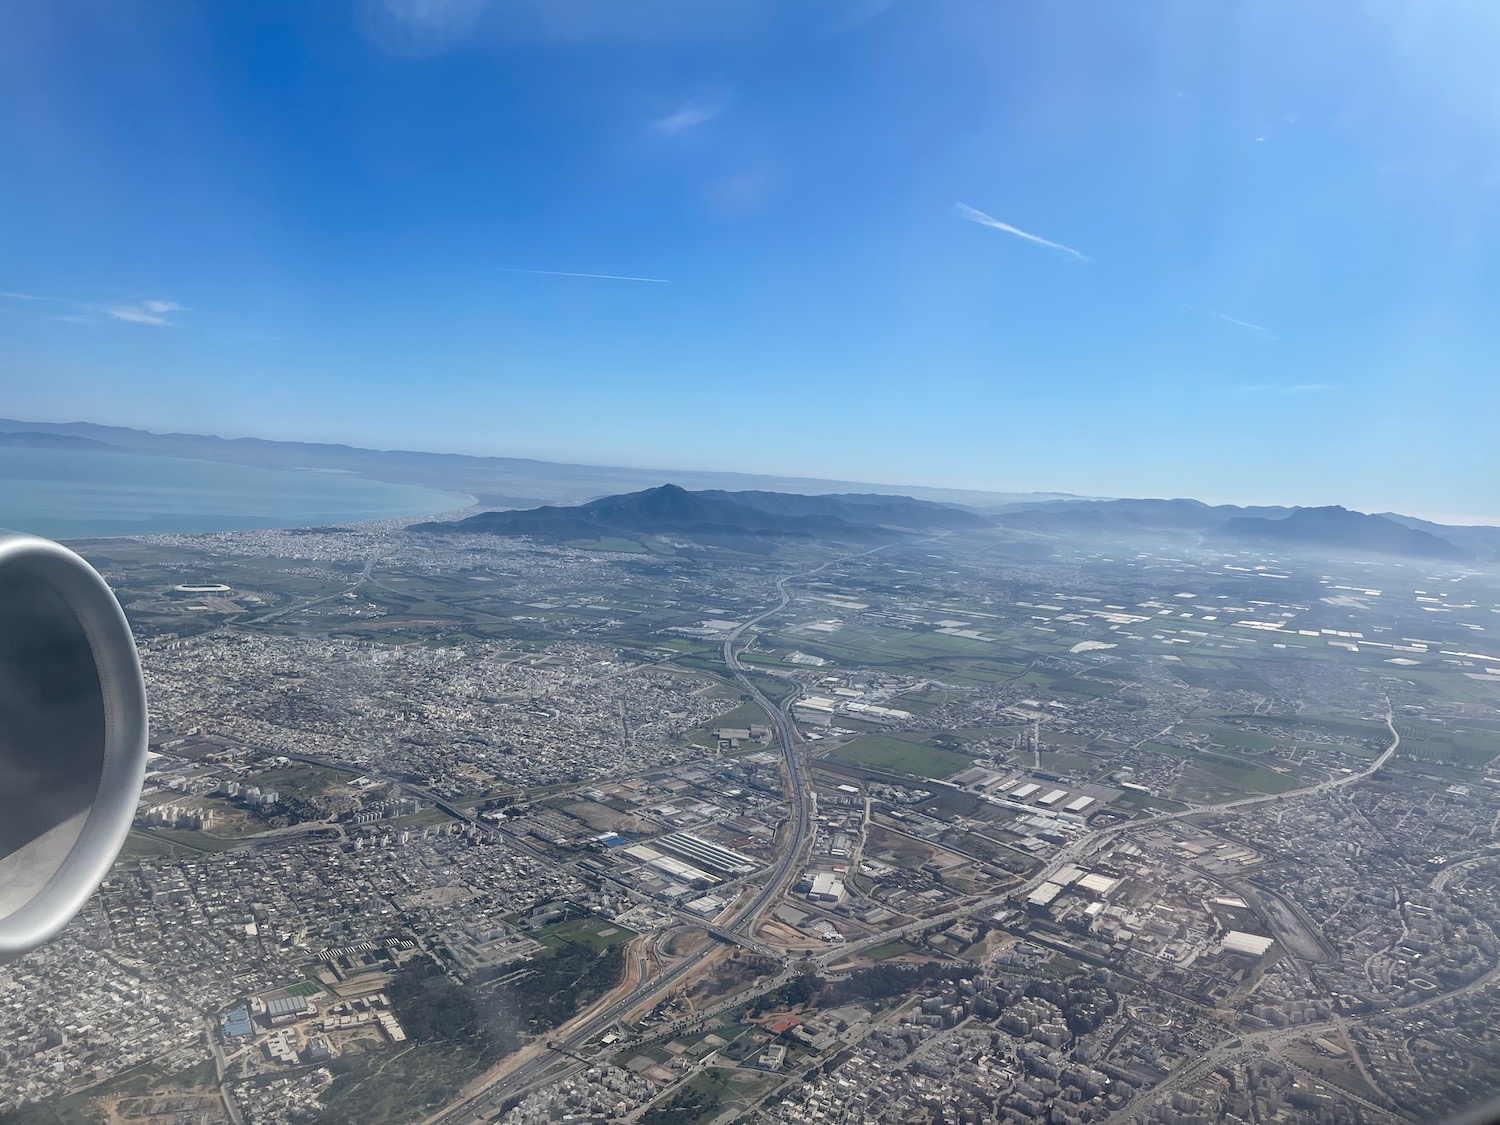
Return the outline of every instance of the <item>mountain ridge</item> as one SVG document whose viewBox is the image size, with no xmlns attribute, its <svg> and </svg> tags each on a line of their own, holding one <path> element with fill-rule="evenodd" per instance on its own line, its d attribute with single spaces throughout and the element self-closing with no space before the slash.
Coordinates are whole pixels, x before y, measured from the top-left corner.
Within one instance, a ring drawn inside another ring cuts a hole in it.
<svg viewBox="0 0 1500 1125">
<path fill-rule="evenodd" d="M 1234 518 L 1278 522 L 1303 509 L 1276 505 L 1213 505 L 1190 498 L 1104 498 L 1054 492 L 1010 493 L 861 484 L 856 482 L 703 471 L 681 472 L 558 463 L 534 459 L 362 448 L 358 446 L 150 431 L 91 423 L 27 422 L 0 417 L 0 448 L 100 451 L 209 460 L 284 469 L 336 469 L 373 479 L 466 492 L 487 509 L 535 510 L 551 506 L 556 520 L 576 520 L 580 505 L 652 487 L 665 478 L 729 501 L 787 517 L 810 514 L 844 537 L 871 534 L 825 522 L 833 517 L 857 528 L 871 524 L 891 529 L 962 531 L 992 524 L 1034 534 L 1121 534 L 1159 532 L 1205 536 L 1231 543 L 1236 535 L 1258 535 L 1266 542 L 1382 550 L 1436 552 L 1425 557 L 1451 558 L 1450 546 L 1462 556 L 1483 560 L 1500 560 L 1500 526 L 1439 524 L 1387 511 L 1368 517 L 1439 539 L 1439 545 L 1386 528 L 1371 539 L 1346 528 L 1347 540 L 1325 531 L 1320 539 L 1305 522 L 1268 530 L 1259 524 L 1235 525 L 1222 537 L 1223 525 Z M 774 525 L 755 517 L 765 537 L 817 534 L 817 529 L 793 523 Z M 730 534 L 745 524 L 735 519 L 692 526 L 715 527 Z M 902 504 L 928 504 L 931 508 L 898 510 Z M 871 506 L 890 508 L 877 518 L 870 515 Z M 759 486 L 728 491 L 726 484 Z"/>
<path fill-rule="evenodd" d="M 565 542 L 591 539 L 681 536 L 711 545 L 740 545 L 819 540 L 860 544 L 896 540 L 910 535 L 990 526 L 990 521 L 964 509 L 910 498 L 862 494 L 822 496 L 761 492 L 689 491 L 673 483 L 605 498 L 574 506 L 545 506 L 534 509 L 486 512 L 459 520 L 416 524 L 412 531 L 444 534 L 473 532 Z"/>
<path fill-rule="evenodd" d="M 122 447 L 87 437 L 30 430 L 15 431 L 0 431 L 0 447 L 66 450 L 84 452 L 127 452 Z"/>
<path fill-rule="evenodd" d="M 1244 543 L 1267 543 L 1365 550 L 1408 557 L 1453 560 L 1466 558 L 1465 552 L 1448 540 L 1421 529 L 1407 526 L 1383 516 L 1351 511 L 1340 505 L 1302 508 L 1281 519 L 1234 517 L 1227 520 L 1213 537 Z"/>
</svg>

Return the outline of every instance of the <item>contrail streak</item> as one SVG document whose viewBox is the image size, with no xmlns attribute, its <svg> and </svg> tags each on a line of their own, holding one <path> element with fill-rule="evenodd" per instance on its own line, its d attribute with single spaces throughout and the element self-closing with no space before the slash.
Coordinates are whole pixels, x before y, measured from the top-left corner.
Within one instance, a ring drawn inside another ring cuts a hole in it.
<svg viewBox="0 0 1500 1125">
<path fill-rule="evenodd" d="M 1061 251 L 1083 261 L 1089 261 L 1088 256 L 1070 247 L 1027 232 L 993 217 L 959 201 L 956 206 L 962 216 L 973 222 L 1005 232 L 1042 246 Z"/>
<path fill-rule="evenodd" d="M 1270 330 L 1263 326 L 1239 319 L 1213 310 L 1205 309 L 1204 311 L 1210 316 L 1238 326 L 1265 334 L 1270 335 Z"/>
<path fill-rule="evenodd" d="M 504 272 L 511 272 L 536 275 L 540 275 L 639 282 L 663 284 L 671 284 L 670 279 L 665 279 L 620 275 L 608 275 L 592 273 L 499 267 Z"/>
</svg>

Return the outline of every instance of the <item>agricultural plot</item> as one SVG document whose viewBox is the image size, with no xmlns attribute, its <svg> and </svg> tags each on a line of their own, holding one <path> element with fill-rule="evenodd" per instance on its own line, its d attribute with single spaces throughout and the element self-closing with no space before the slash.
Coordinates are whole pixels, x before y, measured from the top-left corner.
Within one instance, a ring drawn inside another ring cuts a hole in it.
<svg viewBox="0 0 1500 1125">
<path fill-rule="evenodd" d="M 641 554 L 648 553 L 648 549 L 639 541 L 621 537 L 605 536 L 595 540 L 577 540 L 569 541 L 563 545 L 593 551 Z"/>
<path fill-rule="evenodd" d="M 1192 756 L 1195 752 L 1187 749 L 1153 741 L 1147 741 L 1139 744 L 1137 749 L 1170 756 L 1184 758 Z"/>
<path fill-rule="evenodd" d="M 1419 670 L 1402 672 L 1403 678 L 1413 684 L 1416 690 L 1413 694 L 1419 697 L 1424 696 L 1460 703 L 1487 705 L 1493 707 L 1500 703 L 1500 695 L 1495 684 L 1473 679 L 1458 671 Z"/>
<path fill-rule="evenodd" d="M 1183 658 L 1182 663 L 1173 667 L 1172 673 L 1190 687 L 1211 690 L 1268 693 L 1272 691 L 1271 686 L 1240 663 L 1216 657 L 1205 657 L 1189 654 Z"/>
<path fill-rule="evenodd" d="M 1500 753 L 1500 732 L 1441 727 L 1431 723 L 1410 721 L 1397 723 L 1396 728 L 1402 740 L 1397 754 L 1402 757 L 1475 769 L 1483 768 Z"/>
<path fill-rule="evenodd" d="M 991 654 L 993 646 L 987 642 L 935 632 L 881 628 L 849 627 L 834 633 L 814 633 L 800 632 L 775 636 L 774 643 L 781 647 L 795 648 L 837 663 L 903 669 L 920 675 L 931 661 L 965 657 L 983 657 Z"/>
<path fill-rule="evenodd" d="M 894 736 L 870 734 L 861 736 L 833 751 L 828 757 L 833 761 L 844 762 L 934 779 L 946 778 L 972 765 L 973 759 L 964 754 L 927 745 L 922 742 Z"/>
<path fill-rule="evenodd" d="M 1022 677 L 1021 682 L 1034 684 L 1045 687 L 1053 694 L 1086 696 L 1092 698 L 1100 698 L 1112 695 L 1119 689 L 1119 684 L 1098 681 L 1076 676 L 1057 675 L 1045 672 L 1033 671 Z"/>
<path fill-rule="evenodd" d="M 1313 782 L 1316 778 L 1303 779 L 1290 772 L 1283 773 L 1272 770 L 1240 758 L 1206 752 L 1195 755 L 1188 768 L 1211 775 L 1236 787 L 1255 793 L 1275 794 L 1284 792 Z"/>
<path fill-rule="evenodd" d="M 1213 724 L 1181 724 L 1176 729 L 1178 733 L 1188 733 L 1199 735 L 1217 745 L 1255 750 L 1270 750 L 1284 743 L 1273 737 L 1240 729 L 1232 726 Z"/>
</svg>

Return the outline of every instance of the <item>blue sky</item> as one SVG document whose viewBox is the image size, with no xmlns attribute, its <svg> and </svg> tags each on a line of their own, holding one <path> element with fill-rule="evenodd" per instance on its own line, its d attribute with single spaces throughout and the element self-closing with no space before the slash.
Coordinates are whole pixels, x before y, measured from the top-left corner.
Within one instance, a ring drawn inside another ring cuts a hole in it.
<svg viewBox="0 0 1500 1125">
<path fill-rule="evenodd" d="M 736 469 L 897 483 L 1318 504 L 1500 521 L 1499 379 L 1500 5 L 1472 3 L 979 2 L 975 0 L 715 0 L 383 0 L 182 4 L 8 0 L 0 15 L 0 415 L 631 465 Z"/>
</svg>

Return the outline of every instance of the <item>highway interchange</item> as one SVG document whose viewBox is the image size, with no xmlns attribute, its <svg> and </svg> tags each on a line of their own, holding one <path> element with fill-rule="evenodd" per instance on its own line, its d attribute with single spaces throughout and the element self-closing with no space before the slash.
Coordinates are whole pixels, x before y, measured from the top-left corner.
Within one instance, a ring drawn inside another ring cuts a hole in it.
<svg viewBox="0 0 1500 1125">
<path fill-rule="evenodd" d="M 723 641 L 722 658 L 735 679 L 770 719 L 783 756 L 790 807 L 788 829 L 778 859 L 753 897 L 737 908 L 732 918 L 708 929 L 719 942 L 730 941 L 758 951 L 763 948 L 752 936 L 764 910 L 781 896 L 799 871 L 803 850 L 811 832 L 813 800 L 800 748 L 800 735 L 784 707 L 770 700 L 748 677 L 735 648 L 761 622 L 785 609 L 792 598 L 787 586 L 857 554 L 830 561 L 808 571 L 777 580 L 778 603 L 733 629 Z M 702 965 L 719 947 L 708 941 L 655 978 L 648 978 L 644 960 L 638 968 L 640 983 L 628 993 L 575 1020 L 564 1035 L 548 1041 L 545 1048 L 500 1074 L 480 1091 L 429 1119 L 428 1125 L 468 1125 L 493 1119 L 506 1103 L 584 1060 L 578 1051 L 627 1014 L 660 997 Z M 823 951 L 813 959 L 823 967 L 847 959 L 862 949 L 1005 903 L 1036 888 L 1066 865 L 1080 860 L 1118 834 L 1151 823 L 1206 813 L 1232 811 L 1268 802 L 1329 792 L 1372 776 L 1390 760 L 1401 743 L 1388 702 L 1386 721 L 1392 742 L 1368 768 L 1301 789 L 1246 798 L 1212 806 L 1199 806 L 1127 822 L 1078 838 L 1063 846 L 1046 866 L 1019 886 L 940 916 L 927 918 Z M 752 991 L 760 993 L 792 977 L 787 967 L 774 981 L 759 983 Z M 725 1003 L 743 1002 L 737 995 L 714 1010 L 725 1010 Z"/>
<path fill-rule="evenodd" d="M 770 699 L 749 679 L 735 652 L 735 646 L 763 620 L 783 610 L 790 603 L 789 582 L 809 576 L 842 559 L 834 560 L 801 574 L 782 577 L 777 583 L 779 602 L 736 628 L 723 641 L 723 660 L 737 681 L 769 717 L 782 752 L 791 807 L 787 833 L 778 859 L 758 891 L 735 911 L 733 918 L 711 929 L 721 940 L 739 938 L 741 944 L 756 946 L 751 936 L 763 910 L 779 898 L 796 875 L 812 821 L 811 789 L 805 783 L 798 733 L 785 711 Z M 557 1068 L 570 1065 L 580 1057 L 575 1052 L 627 1013 L 662 995 L 714 953 L 717 946 L 710 941 L 655 978 L 645 979 L 632 991 L 576 1023 L 564 1037 L 549 1041 L 549 1050 L 541 1052 L 502 1075 L 478 1093 L 431 1119 L 433 1125 L 458 1125 L 491 1119 L 508 1099 L 536 1084 Z"/>
</svg>

